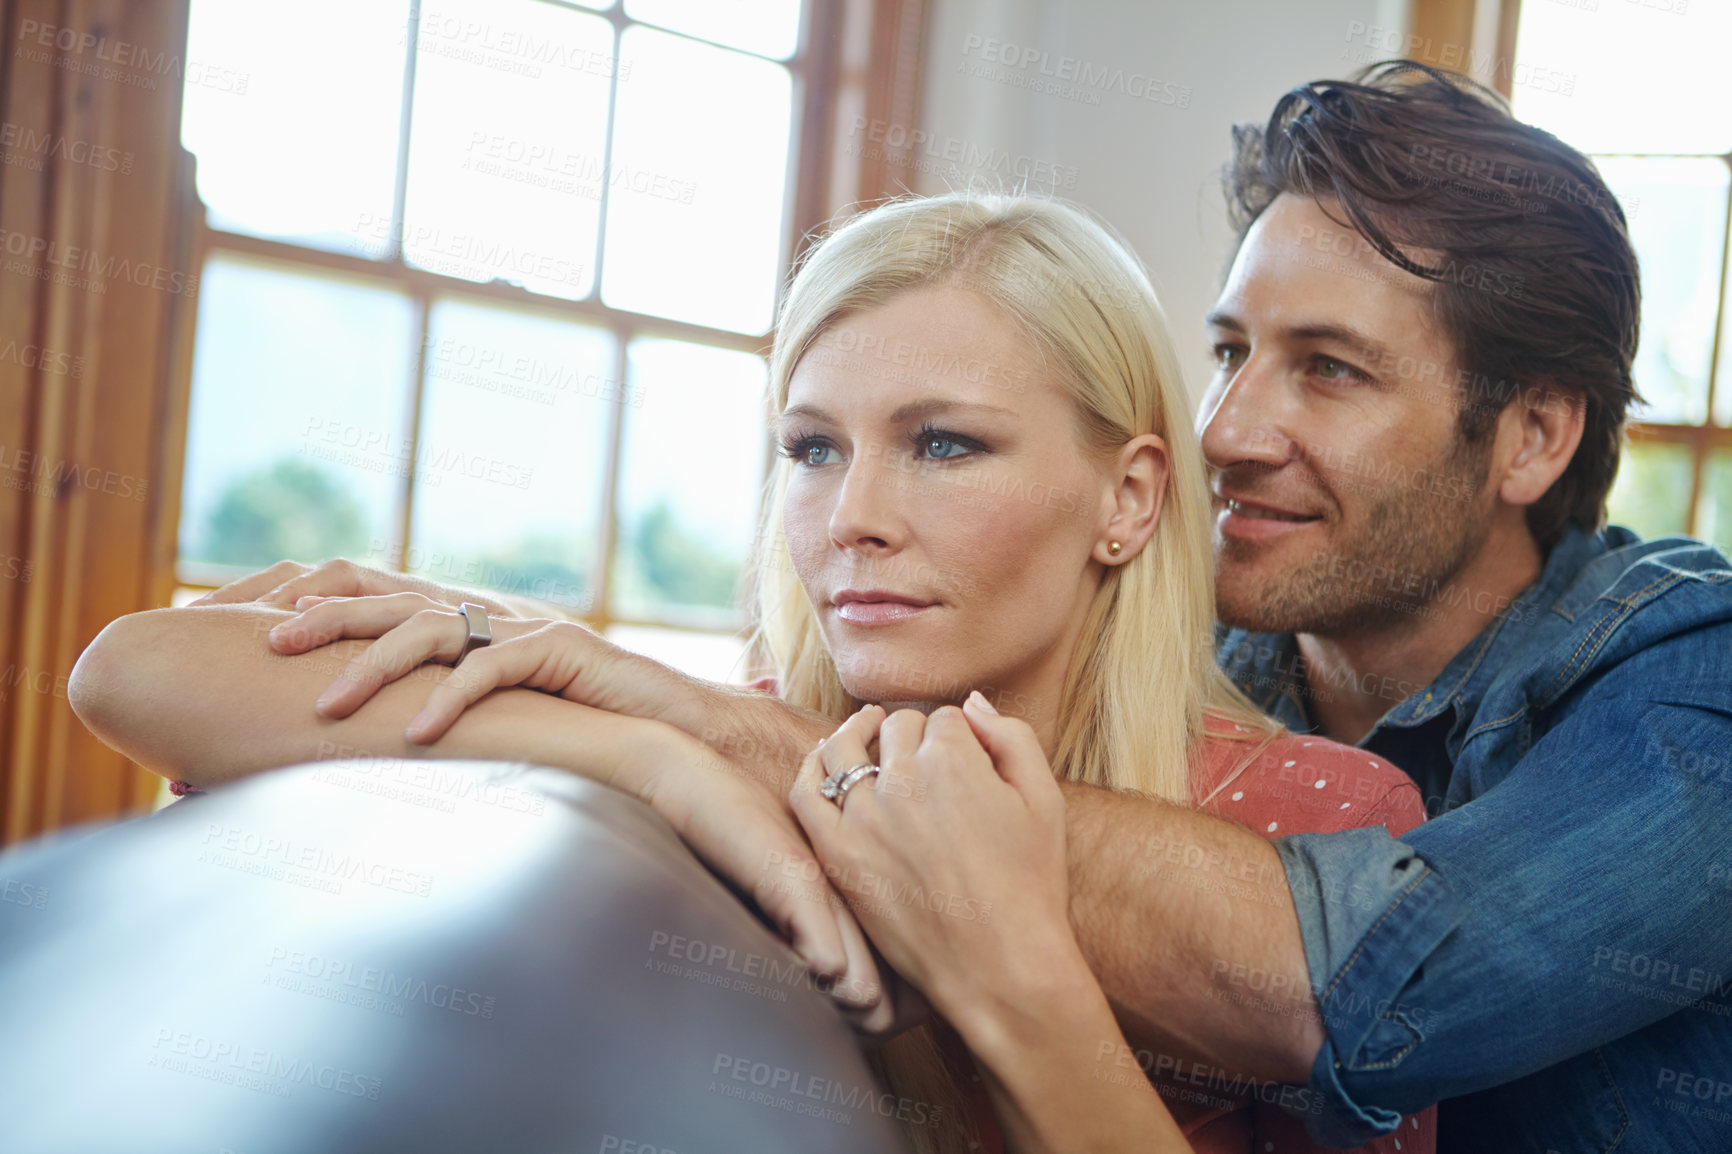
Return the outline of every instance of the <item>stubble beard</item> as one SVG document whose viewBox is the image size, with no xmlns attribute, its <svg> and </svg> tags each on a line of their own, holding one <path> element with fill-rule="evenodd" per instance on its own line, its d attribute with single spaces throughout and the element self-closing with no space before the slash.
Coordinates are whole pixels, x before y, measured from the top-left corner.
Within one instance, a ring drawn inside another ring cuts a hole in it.
<svg viewBox="0 0 1732 1154">
<path fill-rule="evenodd" d="M 1217 618 L 1227 626 L 1262 633 L 1303 633 L 1326 637 L 1342 637 L 1365 632 L 1410 629 L 1426 620 L 1426 607 L 1442 596 L 1457 573 L 1482 550 L 1491 530 L 1491 513 L 1479 500 L 1489 470 L 1490 436 L 1472 445 L 1457 439 L 1444 460 L 1424 475 L 1450 474 L 1459 479 L 1463 499 L 1443 498 L 1405 485 L 1384 486 L 1365 507 L 1356 527 L 1336 530 L 1319 551 L 1294 568 L 1259 579 L 1253 567 L 1267 563 L 1255 543 L 1216 536 Z"/>
</svg>

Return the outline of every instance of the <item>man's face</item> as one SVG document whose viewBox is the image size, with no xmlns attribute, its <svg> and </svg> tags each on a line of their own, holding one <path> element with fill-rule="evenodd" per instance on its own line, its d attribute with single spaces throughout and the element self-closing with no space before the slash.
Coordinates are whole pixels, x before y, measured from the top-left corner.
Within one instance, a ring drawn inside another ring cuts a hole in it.
<svg viewBox="0 0 1732 1154">
<path fill-rule="evenodd" d="M 1458 570 L 1479 551 L 1489 534 L 1495 501 L 1485 485 L 1490 439 L 1473 449 L 1458 445 L 1454 351 L 1433 317 L 1430 284 L 1394 266 L 1311 199 L 1282 195 L 1261 215 L 1244 241 L 1208 323 L 1218 365 L 1198 417 L 1214 493 L 1218 615 L 1228 625 L 1259 631 L 1336 635 L 1417 624 L 1425 603 L 1445 593 Z"/>
</svg>

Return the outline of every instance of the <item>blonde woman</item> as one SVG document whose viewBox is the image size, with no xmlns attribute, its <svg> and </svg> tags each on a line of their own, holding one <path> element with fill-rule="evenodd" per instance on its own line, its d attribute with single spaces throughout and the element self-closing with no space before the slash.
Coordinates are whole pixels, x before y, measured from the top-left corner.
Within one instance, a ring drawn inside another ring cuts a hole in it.
<svg viewBox="0 0 1732 1154">
<path fill-rule="evenodd" d="M 828 719 L 835 730 L 806 760 L 791 798 L 805 839 L 791 834 L 727 772 L 683 773 L 680 756 L 725 760 L 726 748 L 670 744 L 607 710 L 651 712 L 611 675 L 606 646 L 579 625 L 498 616 L 491 645 L 465 655 L 464 593 L 377 575 L 271 570 L 227 597 L 264 595 L 301 610 L 271 634 L 278 653 L 304 653 L 337 638 L 372 638 L 319 698 L 323 718 L 372 725 L 379 752 L 511 757 L 569 766 L 645 796 L 715 868 L 746 890 L 820 970 L 855 980 L 872 971 L 854 936 L 863 924 L 881 955 L 932 1004 L 936 1017 L 886 1043 L 873 1057 L 895 1092 L 930 1105 L 909 1135 L 918 1150 L 1305 1150 L 1305 1094 L 1128 1045 L 1078 946 L 1068 915 L 1063 779 L 1148 794 L 1233 819 L 1267 837 L 1380 823 L 1397 836 L 1423 818 L 1417 791 L 1400 771 L 1359 751 L 1282 732 L 1232 688 L 1211 659 L 1212 583 L 1206 476 L 1156 299 L 1136 259 L 1093 219 L 1056 201 L 959 195 L 891 202 L 838 227 L 803 263 L 785 298 L 771 363 L 771 401 L 784 461 L 772 477 L 755 571 L 759 686 Z M 152 715 L 137 692 L 91 694 L 108 740 L 146 745 L 149 765 L 195 765 L 208 781 L 233 776 L 236 757 L 211 755 L 211 710 Z M 227 677 L 270 688 L 269 730 L 307 735 L 320 718 L 276 715 L 284 672 L 233 656 L 235 627 L 198 621 L 212 692 Z M 1149 847 L 1206 901 L 1230 903 L 1252 892 L 1241 870 L 1182 845 Z M 171 636 L 162 621 L 118 633 L 95 660 L 112 673 Z M 1234 996 L 1268 997 L 1274 1014 L 1305 975 L 1249 975 Z M 1431 1150 L 1433 1110 L 1366 1149 Z M 427 661 L 461 660 L 461 675 L 418 684 L 400 676 Z M 588 762 L 572 764 L 570 703 L 584 703 Z M 881 1030 L 891 1002 L 865 996 L 857 1008 Z M 659 723 L 691 732 L 669 688 Z M 507 685 L 566 698 L 549 709 Z M 242 606 L 181 609 L 179 622 Z M 267 761 L 255 729 L 244 762 Z M 853 778 L 833 800 L 821 782 Z"/>
</svg>

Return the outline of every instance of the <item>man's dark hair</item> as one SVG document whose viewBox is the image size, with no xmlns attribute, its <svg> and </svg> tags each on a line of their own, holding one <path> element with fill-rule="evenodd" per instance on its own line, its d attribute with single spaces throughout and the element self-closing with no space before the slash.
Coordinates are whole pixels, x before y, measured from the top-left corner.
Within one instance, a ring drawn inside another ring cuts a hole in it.
<svg viewBox="0 0 1732 1154">
<path fill-rule="evenodd" d="M 1604 523 L 1606 496 L 1617 470 L 1627 407 L 1639 399 L 1630 374 L 1640 332 L 1638 267 L 1622 209 L 1588 158 L 1543 130 L 1513 119 L 1503 98 L 1466 78 L 1403 59 L 1371 65 L 1349 81 L 1321 80 L 1294 89 L 1279 100 L 1266 126 L 1237 125 L 1224 183 L 1239 244 L 1257 217 L 1283 192 L 1316 199 L 1328 213 L 1337 205 L 1351 228 L 1392 264 L 1435 283 L 1434 308 L 1444 334 L 1454 342 L 1460 389 L 1458 446 L 1475 446 L 1489 437 L 1499 412 L 1525 389 L 1550 385 L 1579 397 L 1585 408 L 1584 437 L 1566 470 L 1527 514 L 1528 527 L 1542 550 L 1549 550 L 1572 520 L 1590 533 Z M 1408 254 L 1416 248 L 1437 254 L 1436 264 L 1422 265 Z"/>
</svg>

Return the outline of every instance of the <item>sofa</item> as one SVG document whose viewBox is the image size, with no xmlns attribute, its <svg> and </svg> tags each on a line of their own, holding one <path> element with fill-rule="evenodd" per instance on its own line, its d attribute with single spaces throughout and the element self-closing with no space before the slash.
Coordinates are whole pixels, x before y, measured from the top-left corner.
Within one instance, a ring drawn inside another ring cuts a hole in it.
<svg viewBox="0 0 1732 1154">
<path fill-rule="evenodd" d="M 182 800 L 147 818 L 68 832 L 0 854 L 0 1124 L 6 1154 L 308 1154 L 332 1152 L 545 1151 L 629 1154 L 877 1154 L 906 1148 L 891 1099 L 875 1083 L 852 1032 L 782 942 L 693 856 L 658 816 L 630 797 L 550 769 L 482 762 L 357 759 L 287 767 Z"/>
</svg>

